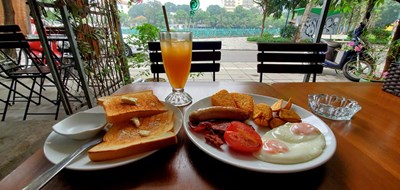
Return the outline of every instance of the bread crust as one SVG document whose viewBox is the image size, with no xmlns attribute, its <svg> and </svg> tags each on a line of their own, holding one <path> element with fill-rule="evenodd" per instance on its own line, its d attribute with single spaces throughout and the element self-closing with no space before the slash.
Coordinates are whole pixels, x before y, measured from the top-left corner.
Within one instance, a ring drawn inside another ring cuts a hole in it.
<svg viewBox="0 0 400 190">
<path fill-rule="evenodd" d="M 117 159 L 130 156 L 137 154 L 159 149 L 170 145 L 177 144 L 177 138 L 174 129 L 174 113 L 172 110 L 168 110 L 164 104 L 154 95 L 152 91 L 146 91 L 142 92 L 125 94 L 103 97 L 98 99 L 99 104 L 104 107 L 106 114 L 107 122 L 112 123 L 112 125 L 104 136 L 102 142 L 88 150 L 88 155 L 91 161 L 97 162 Z M 121 96 L 128 96 L 135 99 L 135 104 L 125 103 L 121 101 Z M 134 117 L 137 117 L 139 124 L 130 120 Z"/>
<path fill-rule="evenodd" d="M 110 123 L 114 123 L 123 122 L 130 119 L 134 117 L 144 117 L 153 115 L 161 113 L 167 111 L 167 109 L 163 103 L 153 94 L 153 91 L 144 91 L 142 92 L 133 93 L 114 95 L 110 96 L 102 97 L 98 99 L 98 104 L 103 106 L 106 114 L 106 121 Z M 123 103 L 121 99 L 124 96 L 137 99 L 136 104 L 131 104 Z"/>
<path fill-rule="evenodd" d="M 177 144 L 177 139 L 176 135 L 172 132 L 167 132 L 160 136 L 155 139 L 147 140 L 149 141 L 133 142 L 128 144 L 124 147 L 113 149 L 105 149 L 105 147 L 112 146 L 114 145 L 111 143 L 106 143 L 98 144 L 102 146 L 95 149 L 91 149 L 88 151 L 88 155 L 91 160 L 95 162 L 111 160 L 131 156 L 137 154 L 155 150 L 172 145 Z"/>
</svg>

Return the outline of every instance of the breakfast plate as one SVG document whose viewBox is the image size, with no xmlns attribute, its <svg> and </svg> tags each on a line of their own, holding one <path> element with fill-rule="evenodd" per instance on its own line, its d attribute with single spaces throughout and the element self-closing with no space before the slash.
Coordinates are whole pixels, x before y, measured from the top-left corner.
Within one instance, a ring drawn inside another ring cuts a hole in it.
<svg viewBox="0 0 400 190">
<path fill-rule="evenodd" d="M 293 104 L 292 108 L 301 117 L 303 122 L 310 123 L 320 130 L 324 137 L 327 145 L 321 155 L 309 161 L 296 164 L 276 164 L 262 161 L 251 155 L 246 155 L 230 150 L 226 144 L 222 145 L 219 150 L 206 142 L 203 133 L 194 132 L 189 125 L 189 117 L 190 113 L 198 109 L 211 106 L 211 100 L 209 96 L 192 104 L 185 112 L 183 121 L 184 125 L 184 129 L 190 139 L 196 146 L 209 155 L 223 162 L 241 168 L 254 171 L 270 173 L 289 173 L 307 170 L 320 166 L 330 159 L 333 155 L 336 149 L 336 140 L 334 135 L 330 128 L 320 119 L 316 116 L 303 108 Z M 279 99 L 270 97 L 250 94 L 256 103 L 266 103 L 270 106 Z M 245 122 L 252 125 L 261 136 L 265 134 L 270 128 L 259 127 L 249 120 Z"/>
<path fill-rule="evenodd" d="M 64 136 L 58 134 L 53 131 L 47 138 L 44 144 L 44 153 L 47 159 L 54 164 L 56 164 L 80 147 L 92 139 L 84 140 L 73 140 Z M 87 153 L 83 153 L 76 158 L 66 168 L 73 170 L 97 170 L 111 168 L 127 164 L 139 160 L 148 156 L 156 152 L 157 150 L 151 151 L 122 158 L 108 161 L 96 162 L 92 162 L 88 157 Z M 168 103 L 163 102 L 167 107 L 170 111 L 171 109 L 174 113 L 174 131 L 177 135 L 182 125 L 182 121 L 183 115 L 179 109 L 172 105 Z M 98 113 L 96 114 L 89 114 L 89 116 L 94 117 L 105 117 L 103 108 L 100 106 L 98 106 L 83 112 L 90 113 Z"/>
</svg>

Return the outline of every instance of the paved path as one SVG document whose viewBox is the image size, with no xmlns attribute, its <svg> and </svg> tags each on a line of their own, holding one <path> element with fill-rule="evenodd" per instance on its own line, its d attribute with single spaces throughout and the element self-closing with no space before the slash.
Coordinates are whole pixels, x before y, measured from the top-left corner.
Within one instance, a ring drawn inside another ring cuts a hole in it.
<svg viewBox="0 0 400 190">
<path fill-rule="evenodd" d="M 249 42 L 247 41 L 247 37 L 232 37 L 228 38 L 217 38 L 199 39 L 193 39 L 196 41 L 221 41 L 222 43 L 222 50 L 252 50 L 256 51 L 257 50 L 257 46 L 255 42 Z"/>
</svg>

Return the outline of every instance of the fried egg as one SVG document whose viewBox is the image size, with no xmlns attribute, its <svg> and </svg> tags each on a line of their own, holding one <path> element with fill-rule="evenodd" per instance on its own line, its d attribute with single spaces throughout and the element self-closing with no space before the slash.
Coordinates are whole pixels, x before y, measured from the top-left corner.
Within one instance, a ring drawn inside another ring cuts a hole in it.
<svg viewBox="0 0 400 190">
<path fill-rule="evenodd" d="M 279 127 L 273 129 L 267 132 L 262 136 L 263 146 L 258 152 L 252 153 L 256 158 L 263 161 L 268 162 L 280 164 L 292 164 L 304 162 L 311 160 L 319 156 L 323 151 L 326 145 L 325 139 L 319 129 L 312 125 L 307 123 L 287 123 Z"/>
</svg>

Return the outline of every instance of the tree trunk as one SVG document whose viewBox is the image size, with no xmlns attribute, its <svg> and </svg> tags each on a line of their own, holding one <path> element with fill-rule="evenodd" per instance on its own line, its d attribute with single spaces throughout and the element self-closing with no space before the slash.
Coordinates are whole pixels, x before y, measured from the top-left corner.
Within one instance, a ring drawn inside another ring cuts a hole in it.
<svg viewBox="0 0 400 190">
<path fill-rule="evenodd" d="M 262 23 L 260 37 L 262 37 L 264 32 L 265 24 L 266 16 L 267 14 L 267 10 L 265 10 L 267 9 L 263 10 L 263 14 Z"/>
<path fill-rule="evenodd" d="M 368 26 L 372 11 L 375 5 L 375 1 L 377 0 L 368 0 L 366 11 L 366 12 L 363 18 L 362 23 L 364 23 L 366 27 Z"/>
<path fill-rule="evenodd" d="M 306 6 L 305 10 L 302 17 L 298 28 L 297 29 L 296 33 L 295 33 L 293 41 L 295 42 L 299 42 L 301 38 L 301 33 L 305 23 L 306 23 L 307 20 L 311 12 L 311 9 L 313 5 L 312 0 L 308 0 L 308 2 Z"/>
<path fill-rule="evenodd" d="M 263 14 L 261 30 L 260 37 L 262 37 L 264 32 L 265 24 L 265 22 L 267 15 L 269 7 L 269 0 L 253 0 L 253 2 L 257 4 L 262 10 L 262 14 Z"/>
<path fill-rule="evenodd" d="M 7 25 L 14 24 L 15 22 L 15 18 L 14 20 L 15 15 L 13 7 L 12 0 L 1 0 L 2 4 L 3 4 L 4 14 L 4 24 Z"/>
<path fill-rule="evenodd" d="M 4 24 L 6 25 L 10 25 L 15 24 L 15 13 L 13 7 L 12 0 L 1 0 L 2 4 L 3 4 L 4 18 Z M 14 49 L 6 49 L 4 52 L 8 55 L 13 58 L 15 58 L 17 57 L 16 50 Z"/>
<path fill-rule="evenodd" d="M 294 1 L 292 1 L 291 9 L 292 15 L 291 19 L 292 21 L 295 17 L 295 9 L 297 5 L 294 4 Z"/>
</svg>

